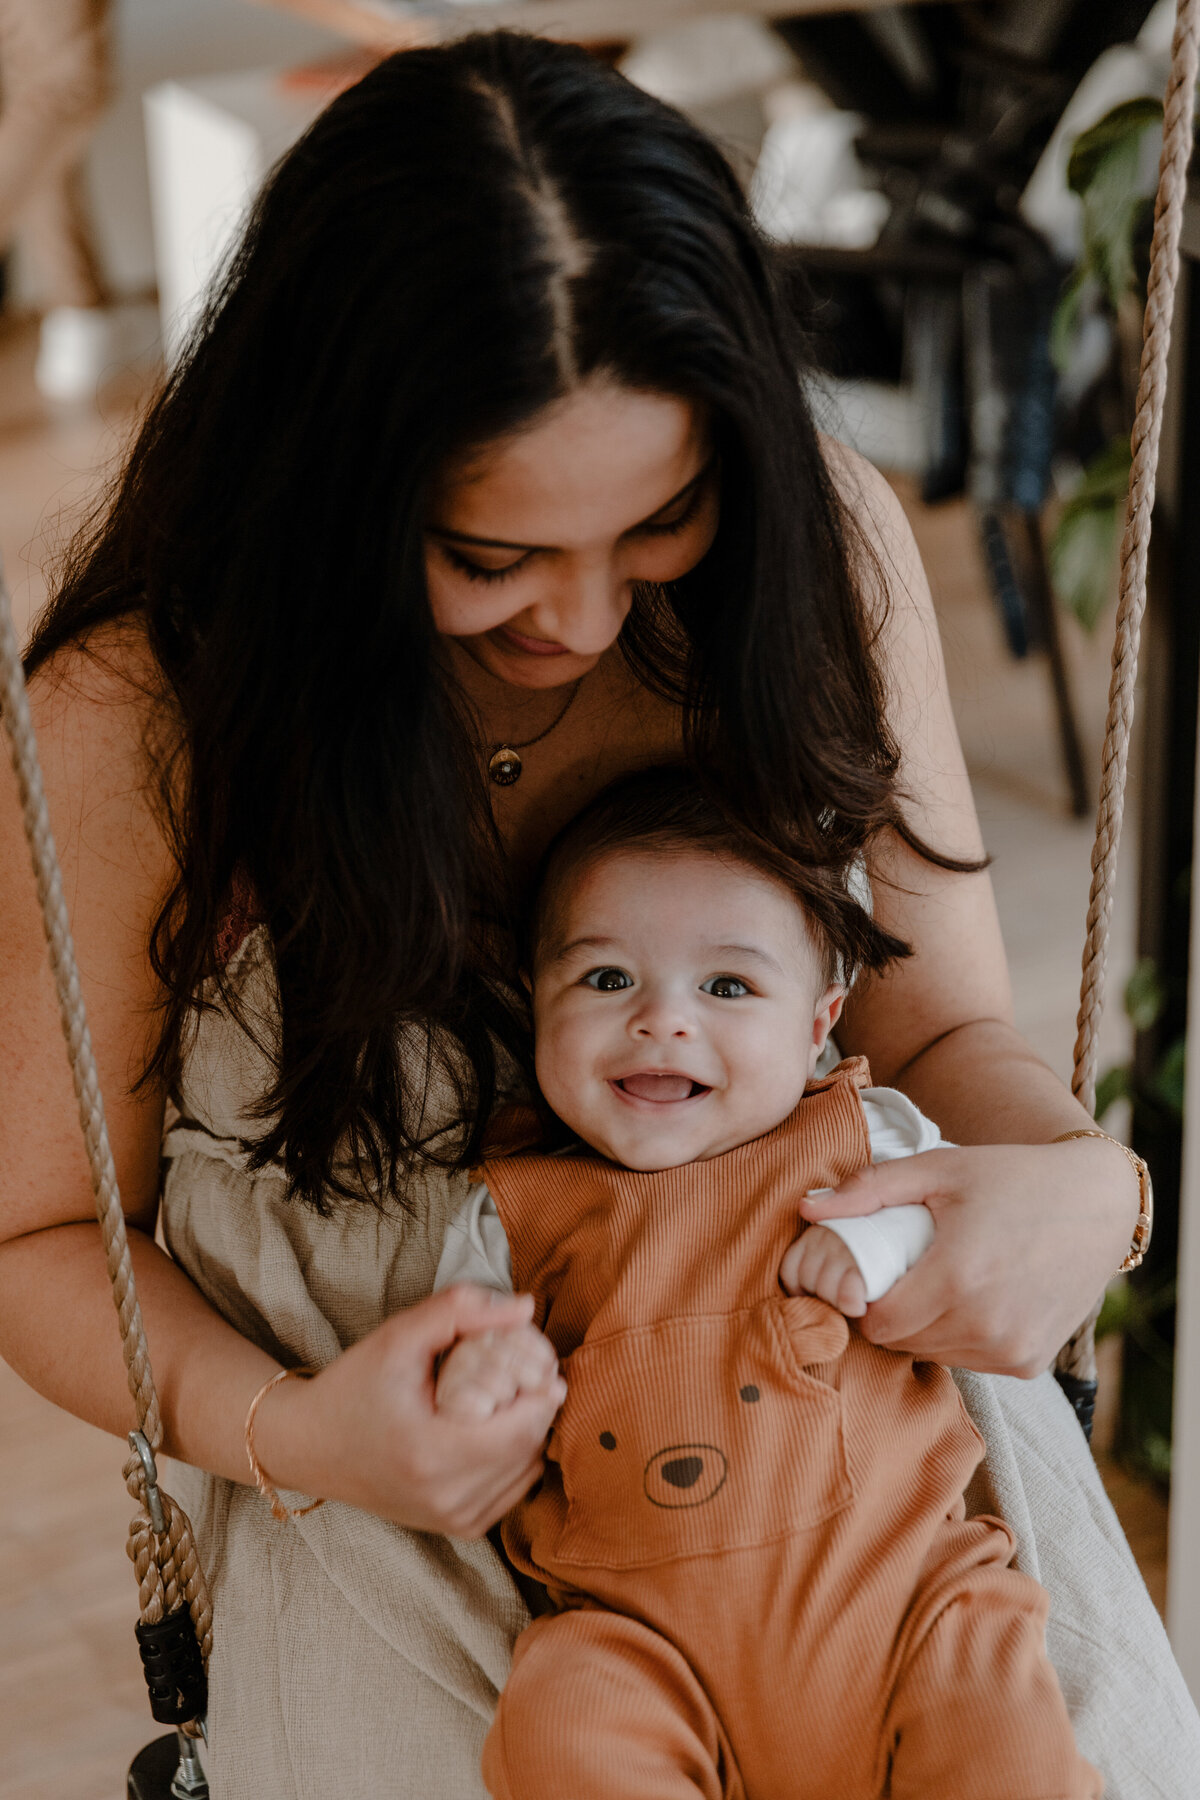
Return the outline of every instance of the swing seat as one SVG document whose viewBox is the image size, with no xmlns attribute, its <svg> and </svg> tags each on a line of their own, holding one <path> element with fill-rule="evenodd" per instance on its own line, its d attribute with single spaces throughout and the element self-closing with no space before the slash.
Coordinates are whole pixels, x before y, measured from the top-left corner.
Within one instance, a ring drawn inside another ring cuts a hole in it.
<svg viewBox="0 0 1200 1800">
<path fill-rule="evenodd" d="M 190 1756 L 182 1767 L 178 1734 L 171 1732 L 154 1739 L 139 1752 L 130 1767 L 127 1778 L 127 1800 L 208 1800 L 209 1790 L 195 1758 Z"/>
</svg>

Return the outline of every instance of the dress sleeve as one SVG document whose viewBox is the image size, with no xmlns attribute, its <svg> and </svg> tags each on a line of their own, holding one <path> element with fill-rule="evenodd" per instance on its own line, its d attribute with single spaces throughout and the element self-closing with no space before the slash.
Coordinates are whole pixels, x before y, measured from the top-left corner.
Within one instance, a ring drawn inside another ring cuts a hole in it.
<svg viewBox="0 0 1200 1800">
<path fill-rule="evenodd" d="M 466 1281 L 507 1294 L 514 1292 L 510 1248 L 493 1198 L 484 1183 L 475 1183 L 469 1190 L 462 1206 L 449 1223 L 432 1291 L 438 1292 L 456 1282 Z"/>
<path fill-rule="evenodd" d="M 823 1225 L 841 1239 L 849 1249 L 863 1277 L 868 1303 L 880 1299 L 916 1262 L 933 1241 L 935 1226 L 929 1208 L 919 1204 L 885 1208 L 864 1216 L 825 1220 Z M 942 1147 L 950 1147 L 936 1126 L 902 1092 L 887 1088 L 868 1088 L 861 1095 L 871 1143 L 872 1162 L 880 1163 Z"/>
</svg>

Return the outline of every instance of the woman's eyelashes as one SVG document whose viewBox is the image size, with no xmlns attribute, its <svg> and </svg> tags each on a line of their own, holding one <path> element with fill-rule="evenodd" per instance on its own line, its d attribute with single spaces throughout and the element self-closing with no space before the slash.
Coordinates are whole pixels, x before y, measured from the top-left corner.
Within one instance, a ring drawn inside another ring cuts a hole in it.
<svg viewBox="0 0 1200 1800">
<path fill-rule="evenodd" d="M 698 481 L 678 514 L 671 519 L 647 521 L 633 528 L 629 534 L 640 538 L 649 536 L 678 534 L 693 522 L 699 511 L 705 495 L 706 483 L 702 476 Z"/>
<path fill-rule="evenodd" d="M 527 564 L 530 555 L 522 556 L 512 563 L 496 569 L 488 568 L 474 562 L 448 544 L 442 542 L 440 549 L 452 567 L 472 581 L 491 583 L 502 582 L 515 574 Z"/>
<path fill-rule="evenodd" d="M 439 548 L 450 566 L 473 582 L 501 583 L 526 567 L 535 552 L 531 551 L 519 557 L 513 562 L 498 568 L 490 568 L 473 561 L 452 545 L 439 539 Z M 666 520 L 648 521 L 633 527 L 627 535 L 640 539 L 649 537 L 678 535 L 696 519 L 705 495 L 706 483 L 702 476 L 678 515 Z"/>
</svg>

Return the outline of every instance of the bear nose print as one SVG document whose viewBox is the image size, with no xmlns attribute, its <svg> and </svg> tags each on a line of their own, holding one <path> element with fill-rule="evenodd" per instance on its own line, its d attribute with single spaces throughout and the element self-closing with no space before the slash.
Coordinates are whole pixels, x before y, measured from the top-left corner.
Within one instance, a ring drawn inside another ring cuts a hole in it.
<svg viewBox="0 0 1200 1800">
<path fill-rule="evenodd" d="M 664 1480 L 674 1487 L 684 1489 L 692 1487 L 702 1474 L 704 1466 L 703 1457 L 693 1456 L 672 1460 L 661 1465 L 661 1473 Z"/>
<path fill-rule="evenodd" d="M 743 1402 L 750 1403 L 757 1402 L 760 1398 L 760 1390 L 755 1384 L 746 1384 L 739 1389 L 739 1396 Z"/>
<path fill-rule="evenodd" d="M 716 1446 L 700 1443 L 684 1443 L 665 1447 L 655 1454 L 646 1465 L 643 1480 L 644 1492 L 653 1505 L 664 1508 L 694 1507 L 710 1501 L 724 1484 L 728 1473 L 728 1462 L 723 1452 Z"/>
</svg>

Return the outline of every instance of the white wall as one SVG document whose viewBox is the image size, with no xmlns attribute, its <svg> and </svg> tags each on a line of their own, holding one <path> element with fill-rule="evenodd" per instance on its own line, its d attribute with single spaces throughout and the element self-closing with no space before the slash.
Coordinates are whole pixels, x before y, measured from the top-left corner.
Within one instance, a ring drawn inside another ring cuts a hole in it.
<svg viewBox="0 0 1200 1800">
<path fill-rule="evenodd" d="M 141 100 L 143 90 L 162 79 L 306 61 L 346 47 L 343 40 L 273 8 L 246 0 L 116 0 L 115 60 L 118 91 L 115 104 L 98 129 L 89 157 L 88 190 L 106 272 L 116 294 L 142 294 L 154 286 L 154 267 Z M 12 271 L 12 294 L 17 305 L 37 304 L 37 276 L 17 252 Z"/>
</svg>

